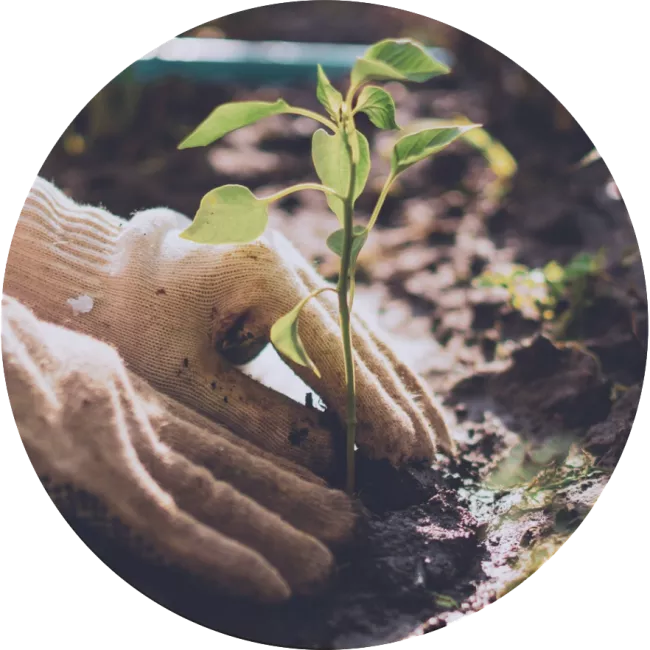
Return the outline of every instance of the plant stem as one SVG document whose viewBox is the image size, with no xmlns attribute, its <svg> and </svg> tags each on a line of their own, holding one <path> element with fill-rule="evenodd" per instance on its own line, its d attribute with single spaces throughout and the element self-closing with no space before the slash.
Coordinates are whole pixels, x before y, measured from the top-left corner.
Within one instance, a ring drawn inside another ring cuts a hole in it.
<svg viewBox="0 0 650 650">
<path fill-rule="evenodd" d="M 294 309 L 300 310 L 308 301 L 327 291 L 332 291 L 336 292 L 337 291 L 334 287 L 330 286 L 321 287 L 313 291 L 304 298 L 298 303 Z"/>
<path fill-rule="evenodd" d="M 353 153 L 349 137 L 356 137 L 356 133 L 353 128 L 351 135 L 344 131 L 344 138 L 346 149 L 350 162 L 350 181 L 347 195 L 344 201 L 344 240 L 341 258 L 340 273 L 337 287 L 339 307 L 339 312 L 344 360 L 347 398 L 346 417 L 347 436 L 346 441 L 346 492 L 353 495 L 355 487 L 355 461 L 354 454 L 356 434 L 356 398 L 354 365 L 350 318 L 350 307 L 348 301 L 348 295 L 350 287 L 351 263 L 351 257 L 353 238 L 353 211 L 356 177 L 356 170 L 357 162 Z"/>
<path fill-rule="evenodd" d="M 291 106 L 287 112 L 294 114 L 303 116 L 308 117 L 317 121 L 328 127 L 328 128 L 334 132 L 337 130 L 336 124 L 327 118 L 320 114 L 310 110 L 302 108 Z"/>
<path fill-rule="evenodd" d="M 276 193 L 262 199 L 268 203 L 277 201 L 295 192 L 306 190 L 314 190 L 321 191 L 326 194 L 338 195 L 333 189 L 317 183 L 301 183 L 281 190 Z"/>
<path fill-rule="evenodd" d="M 369 232 L 373 228 L 385 201 L 391 186 L 396 177 L 391 173 L 386 180 L 379 196 L 376 204 L 372 214 L 369 221 L 366 231 Z"/>
<path fill-rule="evenodd" d="M 369 233 L 374 226 L 392 184 L 396 177 L 392 174 L 387 177 L 368 224 L 365 229 L 366 233 Z M 354 298 L 355 286 L 354 276 L 356 269 L 356 264 L 351 266 L 349 273 L 350 276 L 349 301 L 350 310 L 352 307 Z"/>
<path fill-rule="evenodd" d="M 352 105 L 355 93 L 359 89 L 360 85 L 358 84 L 354 86 L 351 85 L 348 90 L 345 100 L 345 104 L 352 110 Z M 353 115 L 356 111 L 355 109 L 351 114 Z"/>
</svg>

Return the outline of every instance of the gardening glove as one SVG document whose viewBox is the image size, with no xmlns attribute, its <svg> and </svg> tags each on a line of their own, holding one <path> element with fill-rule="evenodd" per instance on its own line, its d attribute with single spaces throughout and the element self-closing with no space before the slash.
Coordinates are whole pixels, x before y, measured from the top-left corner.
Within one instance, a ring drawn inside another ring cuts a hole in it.
<svg viewBox="0 0 650 650">
<path fill-rule="evenodd" d="M 172 566 L 219 586 L 228 593 L 273 602 L 315 589 L 330 574 L 334 559 L 325 544 L 341 543 L 351 535 L 355 519 L 351 501 L 344 493 L 327 488 L 321 480 L 303 468 L 264 452 L 151 388 L 145 381 L 128 371 L 115 349 L 86 335 L 37 319 L 32 312 L 13 298 L 2 297 L 2 351 L 8 391 L 17 425 L 29 456 L 46 489 L 68 519 L 130 548 L 144 558 Z"/>
<path fill-rule="evenodd" d="M 128 368 L 160 391 L 219 422 L 260 447 L 301 464 L 324 476 L 333 468 L 335 454 L 332 436 L 319 422 L 321 414 L 256 382 L 227 360 L 227 350 L 244 351 L 236 361 L 247 361 L 268 342 L 271 325 L 315 288 L 326 284 L 285 238 L 271 231 L 256 242 L 244 245 L 199 245 L 178 236 L 190 224 L 188 218 L 163 208 L 137 213 L 128 223 L 98 208 L 77 205 L 47 181 L 37 179 L 25 204 L 17 226 L 8 261 L 4 290 L 34 310 L 38 317 L 91 335 L 116 347 Z M 453 446 L 440 411 L 422 381 L 393 355 L 389 347 L 358 318 L 354 322 L 357 392 L 357 445 L 371 458 L 385 458 L 397 466 L 407 460 L 432 459 L 438 441 L 443 449 L 451 450 Z M 309 302 L 300 316 L 300 333 L 308 353 L 320 370 L 321 379 L 302 366 L 289 365 L 340 416 L 344 416 L 346 388 L 335 297 L 328 292 Z"/>
</svg>

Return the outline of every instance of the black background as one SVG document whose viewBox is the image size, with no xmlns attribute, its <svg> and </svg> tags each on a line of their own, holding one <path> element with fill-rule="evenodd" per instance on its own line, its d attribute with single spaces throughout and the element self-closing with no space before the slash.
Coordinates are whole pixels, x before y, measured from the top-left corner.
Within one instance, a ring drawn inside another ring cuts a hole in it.
<svg viewBox="0 0 650 650">
<path fill-rule="evenodd" d="M 8 411 L 3 437 L 15 454 L 3 455 L 4 506 L 11 505 L 9 518 L 4 512 L 2 530 L 12 549 L 4 552 L 2 590 L 9 599 L 4 623 L 15 627 L 23 647 L 42 637 L 73 647 L 96 645 L 135 647 L 141 642 L 199 647 L 220 640 L 213 633 L 165 611 L 120 580 L 90 553 L 58 515 L 30 468 Z M 576 643 L 600 647 L 611 642 L 608 637 L 644 624 L 633 611 L 644 599 L 645 554 L 641 553 L 646 510 L 641 504 L 642 484 L 634 475 L 647 473 L 647 464 L 641 465 L 641 439 L 644 435 L 641 414 L 617 471 L 601 500 L 574 537 L 547 566 L 511 594 L 474 617 L 412 643 L 434 643 L 457 648 L 473 641 L 502 648 L 528 646 L 534 640 L 557 648 Z M 599 148 L 619 184 L 643 246 L 643 231 L 638 221 L 645 215 L 637 183 L 647 169 L 647 106 L 640 95 L 647 82 L 647 33 L 638 14 L 573 15 L 522 3 L 510 11 L 491 6 L 483 12 L 472 12 L 467 4 L 459 14 L 442 8 L 433 16 L 473 34 L 508 55 L 543 82 L 575 116 Z M 18 20 L 20 6 L 5 32 L 5 72 L 3 157 L 10 163 L 4 168 L 2 190 L 11 189 L 11 205 L 5 204 L 10 236 L 14 218 L 44 157 L 72 117 L 104 83 L 130 62 L 174 35 L 217 15 L 204 13 L 193 16 L 159 4 L 139 15 L 137 5 L 102 4 L 108 14 L 94 14 L 96 5 L 88 3 L 73 11 L 69 5 L 49 5 Z M 145 43 L 141 21 L 147 23 Z"/>
</svg>

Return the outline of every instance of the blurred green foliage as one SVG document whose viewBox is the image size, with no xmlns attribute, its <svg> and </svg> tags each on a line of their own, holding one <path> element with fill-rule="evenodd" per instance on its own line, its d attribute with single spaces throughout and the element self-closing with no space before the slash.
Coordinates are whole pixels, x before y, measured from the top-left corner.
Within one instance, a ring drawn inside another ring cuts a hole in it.
<svg viewBox="0 0 650 650">
<path fill-rule="evenodd" d="M 568 326 L 591 302 L 588 290 L 589 279 L 603 273 L 605 269 L 605 251 L 601 250 L 596 254 L 583 252 L 576 255 L 564 266 L 553 260 L 548 263 L 542 268 L 531 268 L 518 264 L 511 264 L 500 270 L 487 270 L 473 281 L 474 287 L 500 287 L 507 290 L 511 306 L 530 319 L 552 321 L 558 328 L 558 333 L 565 331 Z M 560 314 L 559 310 L 561 304 L 564 308 Z"/>
</svg>

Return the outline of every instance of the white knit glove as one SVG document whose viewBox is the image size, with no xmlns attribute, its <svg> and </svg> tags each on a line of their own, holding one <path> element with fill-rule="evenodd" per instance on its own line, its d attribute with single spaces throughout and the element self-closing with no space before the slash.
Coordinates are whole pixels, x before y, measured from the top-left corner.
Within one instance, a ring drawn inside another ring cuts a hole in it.
<svg viewBox="0 0 650 650">
<path fill-rule="evenodd" d="M 299 463 L 324 476 L 335 461 L 331 434 L 319 423 L 319 413 L 293 401 L 246 376 L 221 353 L 228 347 L 246 351 L 239 361 L 246 360 L 268 340 L 271 324 L 324 282 L 284 237 L 272 232 L 252 244 L 213 246 L 196 244 L 178 237 L 190 221 L 168 209 L 152 209 L 137 214 L 127 223 L 101 209 L 75 204 L 49 183 L 39 178 L 32 188 L 19 220 L 9 256 L 4 290 L 31 308 L 38 317 L 89 334 L 116 347 L 129 369 L 163 393 L 204 414 L 263 449 Z M 439 409 L 421 380 L 393 355 L 389 347 L 357 318 L 354 323 L 358 404 L 357 442 L 362 452 L 373 458 L 385 458 L 397 465 L 409 460 L 433 458 L 437 443 L 448 452 L 453 446 Z M 345 380 L 335 300 L 328 291 L 309 303 L 301 315 L 300 330 L 307 352 L 322 374 L 320 380 L 306 368 L 291 366 L 340 416 L 345 409 Z"/>
<path fill-rule="evenodd" d="M 323 481 L 301 467 L 253 447 L 220 426 L 161 395 L 126 368 L 115 349 L 89 336 L 37 319 L 31 311 L 11 297 L 2 298 L 2 355 L 10 401 L 18 428 L 33 466 L 58 507 L 80 534 L 93 533 L 92 539 L 122 545 L 141 559 L 169 565 L 233 594 L 269 601 L 281 601 L 294 594 L 312 591 L 328 577 L 335 562 L 327 546 L 350 539 L 355 521 L 351 500 L 344 493 L 327 488 Z"/>
</svg>

